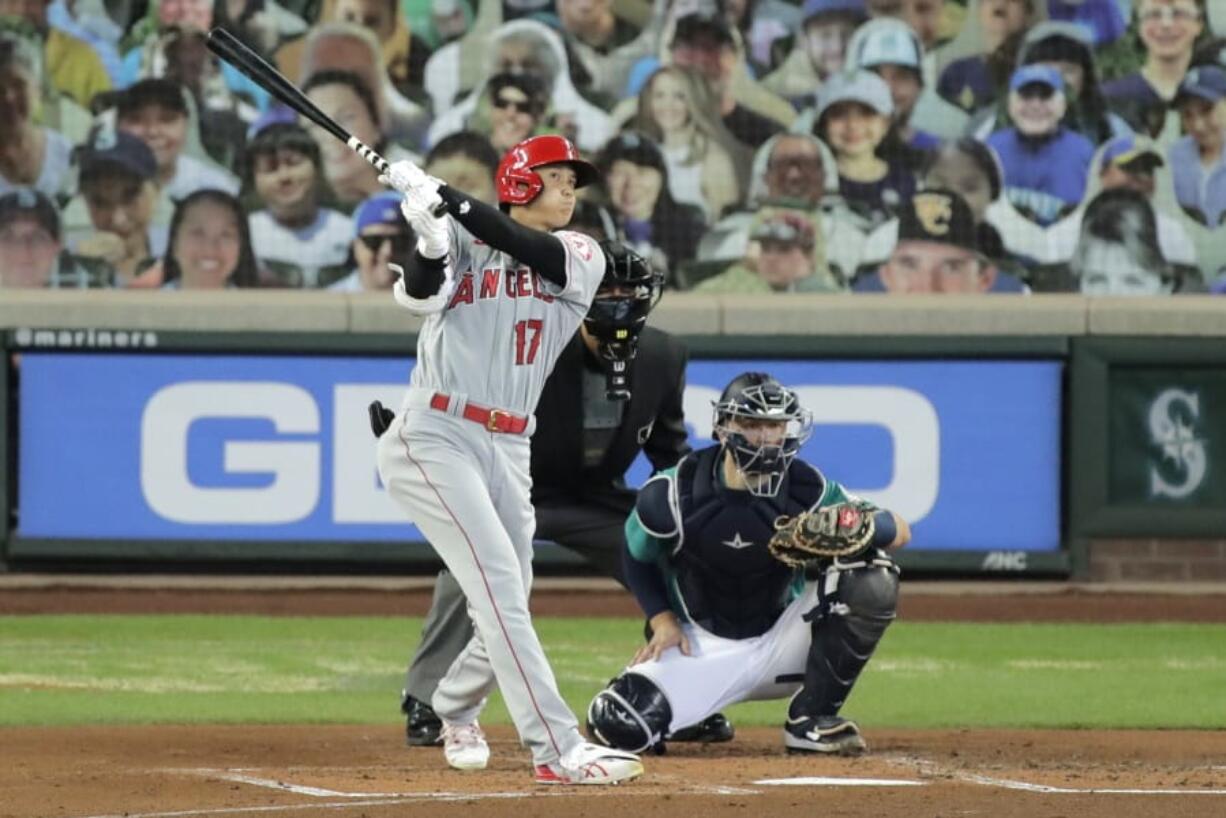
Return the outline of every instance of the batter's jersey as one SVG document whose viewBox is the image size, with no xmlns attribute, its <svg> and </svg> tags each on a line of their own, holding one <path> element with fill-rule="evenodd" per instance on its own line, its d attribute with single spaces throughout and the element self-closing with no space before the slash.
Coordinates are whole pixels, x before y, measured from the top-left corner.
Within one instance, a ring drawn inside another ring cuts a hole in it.
<svg viewBox="0 0 1226 818">
<path fill-rule="evenodd" d="M 556 359 L 579 328 L 606 272 L 604 254 L 592 237 L 572 231 L 555 232 L 565 251 L 566 284 L 559 287 L 505 253 L 486 245 L 449 216 L 451 278 L 444 308 L 426 318 L 418 337 L 417 360 L 410 385 L 464 398 L 483 407 L 503 409 L 525 417 L 532 414 Z"/>
</svg>

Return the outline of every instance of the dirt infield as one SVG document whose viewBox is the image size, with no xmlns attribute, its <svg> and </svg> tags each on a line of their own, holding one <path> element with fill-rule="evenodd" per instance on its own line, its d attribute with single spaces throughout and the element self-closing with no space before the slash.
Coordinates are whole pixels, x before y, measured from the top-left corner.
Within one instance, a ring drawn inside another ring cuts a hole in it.
<svg viewBox="0 0 1226 818">
<path fill-rule="evenodd" d="M 1175 732 L 869 731 L 872 755 L 850 760 L 784 755 L 777 730 L 746 729 L 731 744 L 702 747 L 674 745 L 667 756 L 648 758 L 645 777 L 617 788 L 543 787 L 530 782 L 528 757 L 506 728 L 493 729 L 491 768 L 478 773 L 449 771 L 438 749 L 404 748 L 398 727 L 97 727 L 45 730 L 1 730 L 0 815 L 9 818 L 185 818 L 189 816 L 232 816 L 361 818 L 535 816 L 566 818 L 684 816 L 942 816 L 1139 818 L 1226 815 L 1226 737 L 1216 733 Z"/>
<path fill-rule="evenodd" d="M 491 769 L 475 774 L 448 770 L 438 749 L 406 749 L 400 726 L 215 726 L 12 728 L 0 731 L 0 818 L 181 818 L 216 816 L 267 818 L 361 818 L 531 816 L 566 818 L 683 816 L 947 816 L 1119 818 L 1226 815 L 1226 733 L 1175 731 L 877 731 L 867 724 L 871 755 L 851 760 L 785 755 L 777 729 L 741 729 L 732 744 L 709 746 L 672 745 L 667 756 L 649 757 L 644 778 L 618 788 L 542 787 L 531 783 L 528 757 L 508 728 L 493 728 Z M 0 592 L 0 614 L 168 612 L 345 615 L 422 615 L 430 601 L 426 590 L 329 589 L 259 590 L 54 587 L 7 588 Z M 1103 593 L 1055 588 L 1049 592 L 963 593 L 904 586 L 901 616 L 913 620 L 1010 621 L 1226 621 L 1226 596 L 1179 593 Z M 634 615 L 634 609 L 622 593 L 538 593 L 533 604 L 537 615 Z"/>
</svg>

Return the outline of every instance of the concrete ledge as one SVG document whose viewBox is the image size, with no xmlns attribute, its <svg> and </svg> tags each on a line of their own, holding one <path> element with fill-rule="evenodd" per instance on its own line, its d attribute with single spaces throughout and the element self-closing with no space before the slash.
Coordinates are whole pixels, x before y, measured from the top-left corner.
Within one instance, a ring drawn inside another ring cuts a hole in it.
<svg viewBox="0 0 1226 818">
<path fill-rule="evenodd" d="M 890 296 L 882 294 L 717 296 L 669 292 L 652 316 L 651 324 L 679 335 L 712 336 L 836 335 L 846 337 L 899 336 L 1030 336 L 1034 337 L 1104 335 L 1226 337 L 1226 297 L 1205 295 L 1152 298 L 1090 298 L 1069 294 L 1045 294 L 1029 296 Z M 321 332 L 362 334 L 418 332 L 423 320 L 398 307 L 386 293 L 342 295 L 325 291 L 260 290 L 201 292 L 99 290 L 36 291 L 7 289 L 0 294 L 0 328 L 36 328 L 164 330 L 212 332 Z"/>
<path fill-rule="evenodd" d="M 47 327 L 167 330 L 186 331 L 342 332 L 348 329 L 348 305 L 344 298 L 325 291 L 286 291 L 234 290 L 195 292 L 115 290 L 51 291 L 5 290 L 0 298 L 0 328 Z"/>
<path fill-rule="evenodd" d="M 1207 336 L 1226 337 L 1226 297 L 1219 295 L 1191 295 L 1183 296 L 1143 298 L 1089 298 L 1088 319 L 1088 335 L 1162 336 Z"/>
<path fill-rule="evenodd" d="M 347 331 L 357 334 L 380 333 L 413 334 L 419 331 L 425 319 L 415 315 L 397 304 L 389 293 L 355 293 L 347 296 L 349 313 Z"/>
<path fill-rule="evenodd" d="M 865 293 L 837 295 L 764 295 L 723 297 L 725 335 L 820 335 L 865 336 L 896 335 L 934 336 L 973 335 L 1020 336 L 1083 335 L 1086 330 L 1086 299 L 1079 296 L 1058 294 L 1026 297 L 930 295 L 898 296 Z"/>
<path fill-rule="evenodd" d="M 666 293 L 659 304 L 652 312 L 649 321 L 651 325 L 676 335 L 716 335 L 723 333 L 723 315 L 728 299 L 718 296 L 684 293 Z"/>
</svg>

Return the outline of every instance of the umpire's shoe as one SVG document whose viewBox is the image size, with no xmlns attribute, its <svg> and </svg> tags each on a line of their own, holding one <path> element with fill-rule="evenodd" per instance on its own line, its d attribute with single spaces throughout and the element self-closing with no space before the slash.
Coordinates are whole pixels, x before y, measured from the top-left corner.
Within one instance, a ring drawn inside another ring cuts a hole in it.
<svg viewBox="0 0 1226 818">
<path fill-rule="evenodd" d="M 402 701 L 401 710 L 406 716 L 406 741 L 409 746 L 435 746 L 443 743 L 441 735 L 442 729 L 442 723 L 440 719 L 429 705 L 406 694 Z"/>
<path fill-rule="evenodd" d="M 784 740 L 789 754 L 796 753 L 818 753 L 841 756 L 858 756 L 867 752 L 867 745 L 854 722 L 835 716 L 809 717 L 805 716 L 793 717 L 789 716 L 784 727 Z"/>
<path fill-rule="evenodd" d="M 709 743 L 719 743 L 731 741 L 735 734 L 734 727 L 723 713 L 715 713 L 699 723 L 675 732 L 668 736 L 668 740 L 676 742 Z"/>
</svg>

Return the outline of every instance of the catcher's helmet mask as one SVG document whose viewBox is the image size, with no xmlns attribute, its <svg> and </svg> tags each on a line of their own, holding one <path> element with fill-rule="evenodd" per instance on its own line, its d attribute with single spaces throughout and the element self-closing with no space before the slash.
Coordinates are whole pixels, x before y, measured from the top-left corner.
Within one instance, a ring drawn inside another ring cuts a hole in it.
<svg viewBox="0 0 1226 818">
<path fill-rule="evenodd" d="M 543 135 L 528 138 L 511 148 L 503 157 L 495 173 L 495 184 L 500 206 L 527 205 L 536 199 L 544 189 L 544 181 L 536 169 L 547 165 L 568 164 L 576 174 L 576 189 L 581 188 L 597 180 L 599 173 L 593 165 L 582 158 L 577 148 L 566 138 L 556 135 Z"/>
<path fill-rule="evenodd" d="M 724 450 L 732 455 L 734 466 L 745 480 L 747 491 L 756 496 L 772 497 L 778 494 L 787 470 L 812 432 L 812 415 L 801 406 L 796 392 L 784 386 L 772 377 L 763 373 L 747 372 L 734 378 L 714 405 L 714 432 Z M 731 427 L 734 419 L 781 426 L 778 443 L 753 441 L 744 433 Z"/>
</svg>

